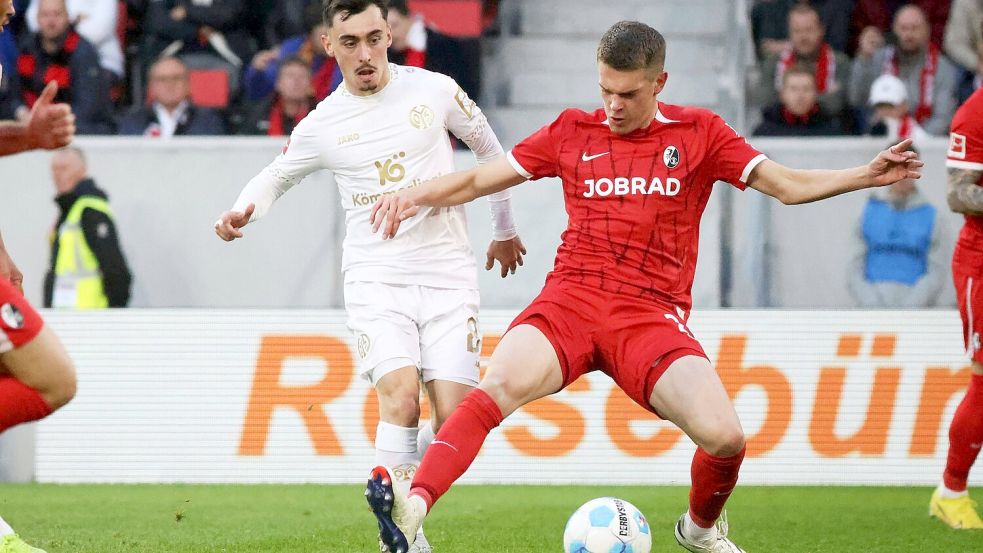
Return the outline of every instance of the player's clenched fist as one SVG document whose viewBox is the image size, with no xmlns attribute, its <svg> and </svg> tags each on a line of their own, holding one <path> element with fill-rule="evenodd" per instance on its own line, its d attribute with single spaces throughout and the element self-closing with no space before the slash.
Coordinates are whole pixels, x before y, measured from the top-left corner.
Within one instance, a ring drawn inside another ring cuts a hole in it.
<svg viewBox="0 0 983 553">
<path fill-rule="evenodd" d="M 373 232 L 378 232 L 381 227 L 383 229 L 382 238 L 387 239 L 394 237 L 402 221 L 416 215 L 420 208 L 416 203 L 409 191 L 404 190 L 393 194 L 382 196 L 374 205 L 370 216 Z"/>
<path fill-rule="evenodd" d="M 230 241 L 244 236 L 240 229 L 248 223 L 252 215 L 255 208 L 254 204 L 250 203 L 243 212 L 229 211 L 224 212 L 216 222 L 214 226 L 216 234 L 225 241 Z"/>
<path fill-rule="evenodd" d="M 34 148 L 55 149 L 67 146 L 75 136 L 75 117 L 68 104 L 60 103 L 56 104 L 52 103 L 58 91 L 58 84 L 53 81 L 47 85 L 38 99 L 33 106 L 26 121 L 27 133 Z"/>
</svg>

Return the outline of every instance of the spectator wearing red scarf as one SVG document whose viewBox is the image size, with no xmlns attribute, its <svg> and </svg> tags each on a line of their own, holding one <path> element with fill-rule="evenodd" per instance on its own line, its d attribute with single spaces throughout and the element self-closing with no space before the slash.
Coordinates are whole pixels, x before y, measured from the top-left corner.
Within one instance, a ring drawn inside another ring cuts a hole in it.
<svg viewBox="0 0 983 553">
<path fill-rule="evenodd" d="M 406 0 L 390 0 L 387 20 L 391 29 L 393 40 L 388 52 L 390 62 L 400 65 L 420 67 L 452 77 L 471 98 L 480 98 L 480 44 L 478 39 L 469 39 L 445 35 L 426 25 L 423 17 L 410 11 Z"/>
<path fill-rule="evenodd" d="M 240 134 L 279 136 L 289 136 L 294 128 L 315 106 L 310 67 L 304 60 L 298 57 L 291 57 L 280 63 L 274 93 L 267 99 L 253 106 L 240 130 Z"/>
<path fill-rule="evenodd" d="M 114 132 L 110 110 L 109 88 L 102 75 L 98 53 L 93 45 L 80 36 L 71 28 L 64 0 L 40 0 L 38 15 L 38 33 L 25 36 L 21 42 L 16 67 L 17 78 L 13 78 L 5 100 L 19 116 L 25 116 L 48 82 L 56 81 L 60 87 L 55 101 L 71 104 L 79 134 L 110 134 Z"/>
<path fill-rule="evenodd" d="M 818 104 L 824 115 L 837 118 L 846 106 L 846 92 L 849 79 L 850 61 L 845 55 L 834 50 L 825 40 L 825 28 L 816 9 L 806 4 L 799 4 L 791 9 L 788 16 L 790 43 L 781 53 L 766 57 L 762 65 L 762 78 L 756 103 L 767 106 L 775 103 L 778 99 L 779 91 L 782 87 L 784 73 L 794 65 L 802 65 L 813 71 L 818 95 Z"/>
<path fill-rule="evenodd" d="M 305 9 L 304 18 L 308 30 L 306 35 L 298 35 L 284 41 L 271 49 L 258 52 L 252 60 L 244 75 L 244 97 L 247 102 L 258 102 L 267 99 L 274 91 L 280 64 L 285 60 L 292 57 L 298 57 L 308 64 L 311 73 L 315 100 L 320 101 L 333 92 L 342 81 L 342 76 L 335 59 L 327 55 L 320 37 L 327 34 L 327 26 L 322 22 L 321 4 L 312 4 Z"/>
<path fill-rule="evenodd" d="M 764 110 L 762 123 L 754 130 L 754 136 L 826 136 L 843 134 L 838 121 L 822 113 L 818 104 L 818 93 L 814 71 L 809 67 L 802 65 L 795 65 L 784 72 L 780 94 L 780 102 Z"/>
<path fill-rule="evenodd" d="M 945 136 L 956 107 L 957 69 L 930 40 L 930 25 L 924 11 L 916 5 L 909 5 L 896 12 L 893 27 L 896 44 L 877 48 L 881 41 L 874 30 L 863 36 L 853 66 L 849 91 L 850 104 L 859 109 L 865 109 L 868 102 L 868 95 L 874 80 L 882 74 L 891 74 L 900 78 L 907 88 L 910 112 L 921 126 L 931 135 Z"/>
<path fill-rule="evenodd" d="M 931 42 L 938 47 L 942 46 L 946 23 L 949 19 L 951 0 L 856 0 L 851 19 L 851 47 L 848 52 L 858 49 L 861 36 L 868 28 L 878 30 L 884 34 L 892 30 L 892 23 L 898 12 L 909 5 L 917 6 L 925 15 L 928 23 Z"/>
</svg>

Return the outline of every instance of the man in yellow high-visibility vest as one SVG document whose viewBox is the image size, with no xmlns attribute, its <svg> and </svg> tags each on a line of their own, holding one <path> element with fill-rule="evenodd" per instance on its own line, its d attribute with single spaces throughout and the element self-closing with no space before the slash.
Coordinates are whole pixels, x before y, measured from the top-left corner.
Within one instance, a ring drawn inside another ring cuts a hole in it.
<svg viewBox="0 0 983 553">
<path fill-rule="evenodd" d="M 95 309 L 110 307 L 125 307 L 129 301 L 131 276 L 119 242 L 107 195 L 88 176 L 84 154 L 76 147 L 57 151 L 52 158 L 52 172 L 58 194 L 55 200 L 61 210 L 51 237 L 52 248 L 50 269 L 45 280 L 45 306 L 58 308 Z"/>
</svg>

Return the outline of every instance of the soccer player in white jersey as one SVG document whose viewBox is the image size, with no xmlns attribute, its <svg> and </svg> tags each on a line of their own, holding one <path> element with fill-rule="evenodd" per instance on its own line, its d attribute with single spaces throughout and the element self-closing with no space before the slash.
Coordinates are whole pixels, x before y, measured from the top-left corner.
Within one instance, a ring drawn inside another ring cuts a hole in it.
<svg viewBox="0 0 983 553">
<path fill-rule="evenodd" d="M 435 431 L 479 380 L 480 335 L 477 324 L 479 298 L 475 261 L 469 242 L 463 207 L 425 210 L 408 222 L 411 228 L 396 239 L 385 241 L 371 231 L 369 212 L 378 197 L 455 171 L 448 130 L 470 147 L 481 164 L 502 155 L 504 151 L 481 111 L 450 77 L 420 69 L 389 64 L 386 51 L 391 42 L 386 0 L 332 0 L 324 6 L 324 20 L 330 31 L 321 39 L 328 54 L 336 57 L 345 81 L 297 125 L 281 155 L 248 183 L 231 210 L 223 213 L 215 225 L 218 236 L 228 241 L 242 236 L 241 227 L 262 217 L 278 197 L 313 171 L 327 169 L 333 172 L 346 214 L 343 266 L 348 324 L 356 339 L 360 373 L 375 385 L 381 408 L 376 440 L 376 463 L 390 467 L 407 490 L 423 453 Z M 498 259 L 503 277 L 522 263 L 524 250 L 513 223 L 508 193 L 491 196 L 493 239 L 487 254 L 486 270 Z M 432 423 L 418 432 L 421 376 L 432 405 Z M 422 553 L 430 550 L 425 540 L 416 539 Z"/>
</svg>

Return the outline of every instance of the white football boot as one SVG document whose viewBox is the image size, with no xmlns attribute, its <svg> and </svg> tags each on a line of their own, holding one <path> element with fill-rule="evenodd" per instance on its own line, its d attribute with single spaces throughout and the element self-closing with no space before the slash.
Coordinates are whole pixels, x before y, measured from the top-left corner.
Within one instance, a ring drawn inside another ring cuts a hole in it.
<svg viewBox="0 0 983 553">
<path fill-rule="evenodd" d="M 675 526 L 675 537 L 678 544 L 687 550 L 694 553 L 746 553 L 744 550 L 732 542 L 727 536 L 729 526 L 727 520 L 726 511 L 724 511 L 707 539 L 697 541 L 691 539 L 684 534 L 684 520 L 687 514 L 683 514 Z"/>
</svg>

